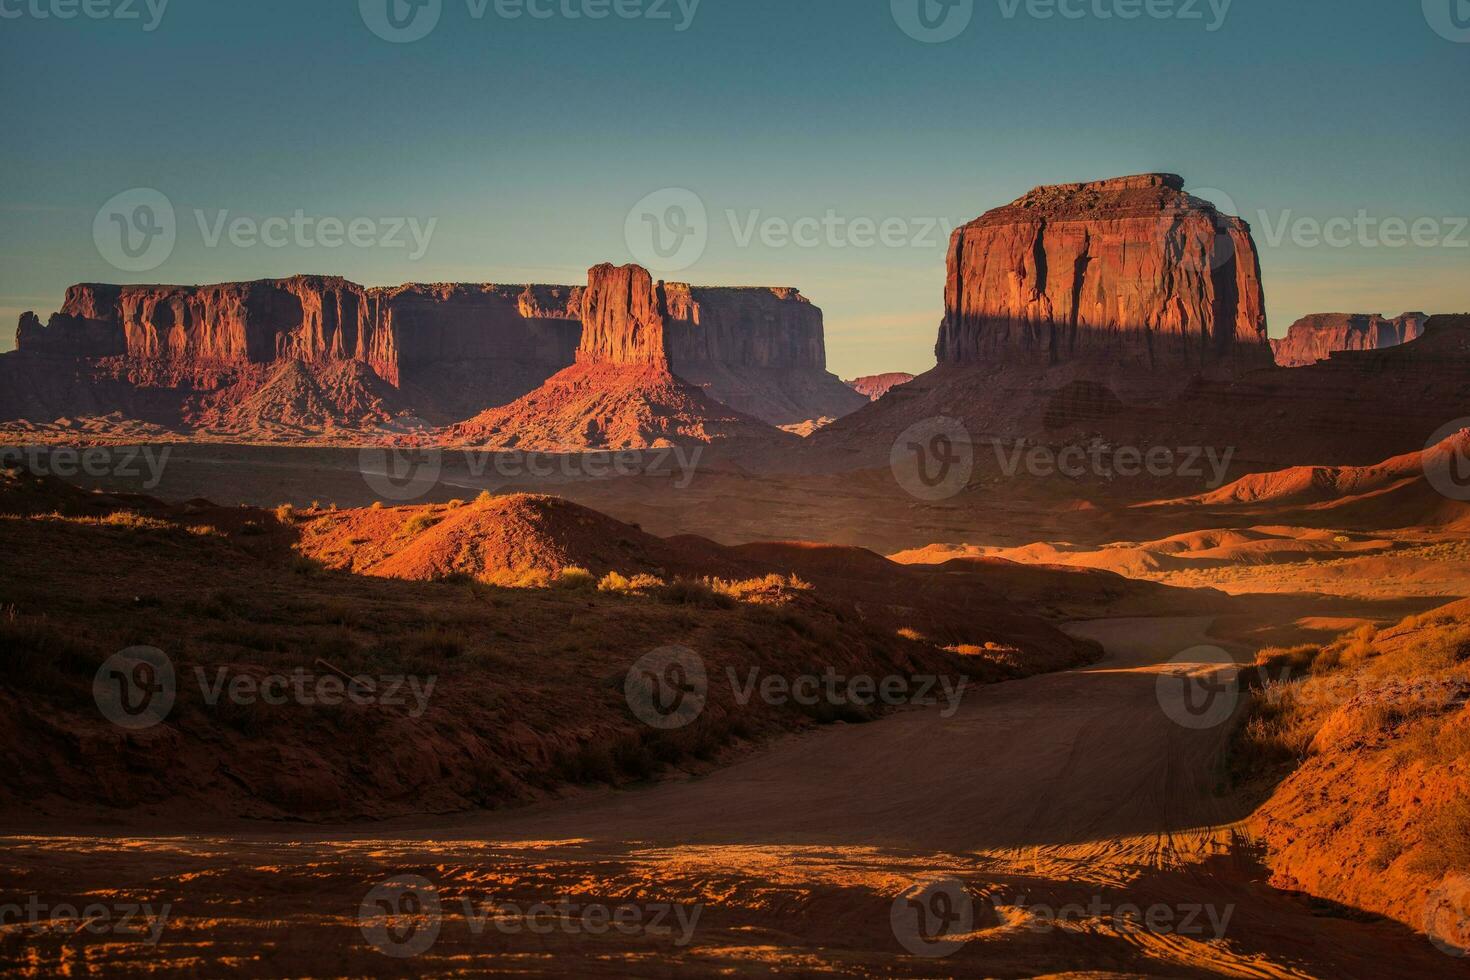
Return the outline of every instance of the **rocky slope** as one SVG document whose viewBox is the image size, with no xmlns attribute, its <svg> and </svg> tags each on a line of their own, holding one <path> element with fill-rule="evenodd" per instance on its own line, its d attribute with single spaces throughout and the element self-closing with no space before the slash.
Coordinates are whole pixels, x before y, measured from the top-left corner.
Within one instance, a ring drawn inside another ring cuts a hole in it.
<svg viewBox="0 0 1470 980">
<path fill-rule="evenodd" d="M 902 372 L 893 372 L 882 374 L 867 376 L 851 380 L 845 382 L 849 387 L 866 398 L 870 401 L 876 401 L 881 398 L 894 388 L 914 380 L 914 375 Z"/>
<path fill-rule="evenodd" d="M 1332 313 L 1308 315 L 1291 326 L 1285 338 L 1271 341 L 1276 363 L 1284 367 L 1300 367 L 1326 360 L 1336 351 L 1384 349 L 1412 341 L 1422 336 L 1428 317 L 1422 313 L 1407 313 L 1391 320 L 1377 314 L 1351 314 Z"/>
<path fill-rule="evenodd" d="M 1042 187 L 955 230 L 950 244 L 944 318 L 936 350 L 940 364 L 996 367 L 1084 362 L 1109 370 L 1143 372 L 1162 380 L 1198 373 L 1231 375 L 1271 364 L 1258 259 L 1248 225 L 1183 192 L 1183 179 L 1172 174 L 1149 174 L 1094 182 Z"/>
</svg>

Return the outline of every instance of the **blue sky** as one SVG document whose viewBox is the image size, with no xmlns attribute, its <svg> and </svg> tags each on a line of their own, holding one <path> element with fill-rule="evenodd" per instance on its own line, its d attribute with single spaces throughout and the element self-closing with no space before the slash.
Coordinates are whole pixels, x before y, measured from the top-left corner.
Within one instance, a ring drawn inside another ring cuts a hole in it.
<svg viewBox="0 0 1470 980">
<path fill-rule="evenodd" d="M 1273 336 L 1304 313 L 1470 310 L 1470 239 L 1454 219 L 1470 214 L 1470 45 L 1411 0 L 1235 0 L 1219 18 L 1221 1 L 1147 0 L 1171 17 L 1100 17 L 1147 6 L 1138 0 L 1060 0 L 1074 18 L 1039 0 L 976 0 L 968 25 L 950 41 L 926 44 L 906 34 L 888 0 L 700 0 L 608 0 L 488 0 L 444 0 L 436 27 L 419 41 L 392 44 L 372 33 L 357 0 L 170 0 L 155 26 L 145 0 L 84 0 L 139 19 L 35 16 L 66 9 L 67 0 L 0 0 L 0 129 L 0 347 L 9 347 L 19 311 L 53 312 L 70 282 L 208 282 L 310 273 L 340 274 L 370 285 L 417 281 L 582 282 L 589 264 L 636 258 L 625 230 L 630 208 L 661 188 L 688 188 L 707 209 L 706 244 L 695 263 L 665 276 L 699 283 L 796 285 L 826 311 L 830 366 L 841 375 L 928 368 L 941 312 L 946 229 L 1042 184 L 1158 170 L 1178 172 L 1252 222 L 1261 248 Z M 106 201 L 134 187 L 160 191 L 176 211 L 177 243 L 158 268 L 132 273 L 107 262 L 94 240 L 94 219 Z M 316 235 L 322 218 L 369 220 L 359 245 L 308 248 L 294 232 L 282 248 L 209 235 L 221 220 L 289 218 L 299 212 Z M 1417 244 L 1375 231 L 1349 233 L 1342 247 L 1312 243 L 1312 223 L 1362 215 L 1371 221 L 1428 219 Z M 810 248 L 744 231 L 768 220 L 829 222 Z M 391 218 L 434 224 L 421 257 Z M 500 17 L 496 4 L 533 4 L 551 17 Z M 858 219 L 890 223 L 888 241 L 867 242 Z M 602 6 L 641 16 L 575 17 Z M 1265 224 L 1292 232 L 1268 242 Z"/>
</svg>

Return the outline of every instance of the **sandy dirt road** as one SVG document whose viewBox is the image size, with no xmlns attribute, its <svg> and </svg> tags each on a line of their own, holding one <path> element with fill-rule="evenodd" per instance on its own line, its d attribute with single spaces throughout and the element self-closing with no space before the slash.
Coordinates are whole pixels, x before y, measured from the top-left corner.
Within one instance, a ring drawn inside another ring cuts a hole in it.
<svg viewBox="0 0 1470 980">
<path fill-rule="evenodd" d="M 1159 675 L 1179 669 L 1212 676 L 1210 619 L 1105 620 L 1072 627 L 1104 643 L 1110 655 L 1096 667 L 971 690 L 951 718 L 936 709 L 909 710 L 871 725 L 834 727 L 784 741 L 710 777 L 629 792 L 592 795 L 514 812 L 330 829 L 249 827 L 226 833 L 160 836 L 140 828 L 0 839 L 1 903 L 31 893 L 74 901 L 172 903 L 158 946 L 87 934 L 37 938 L 11 927 L 0 942 L 0 965 L 31 975 L 127 970 L 213 976 L 229 971 L 250 975 L 736 976 L 1423 977 L 1470 975 L 1470 971 L 1407 928 L 1272 890 L 1256 853 L 1232 828 L 1245 814 L 1243 804 L 1221 793 L 1214 760 L 1229 731 L 1196 702 L 1184 725 L 1169 693 L 1184 680 Z M 602 927 L 594 906 L 627 910 L 623 928 Z M 1185 650 L 1206 667 L 1166 667 Z"/>
</svg>

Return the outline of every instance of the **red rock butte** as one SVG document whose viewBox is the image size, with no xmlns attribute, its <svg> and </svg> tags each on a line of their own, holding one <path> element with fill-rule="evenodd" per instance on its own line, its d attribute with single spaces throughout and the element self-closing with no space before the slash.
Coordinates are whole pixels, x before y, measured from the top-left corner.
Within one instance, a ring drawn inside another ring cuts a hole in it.
<svg viewBox="0 0 1470 980">
<path fill-rule="evenodd" d="M 1272 365 L 1258 257 L 1248 224 L 1183 191 L 1183 178 L 1169 174 L 1147 174 L 1101 181 L 1040 187 L 954 231 L 950 245 L 944 319 L 935 352 L 941 364 L 1017 365 L 1040 366 L 1079 362 L 1107 365 L 1111 372 L 1234 374 Z"/>
</svg>

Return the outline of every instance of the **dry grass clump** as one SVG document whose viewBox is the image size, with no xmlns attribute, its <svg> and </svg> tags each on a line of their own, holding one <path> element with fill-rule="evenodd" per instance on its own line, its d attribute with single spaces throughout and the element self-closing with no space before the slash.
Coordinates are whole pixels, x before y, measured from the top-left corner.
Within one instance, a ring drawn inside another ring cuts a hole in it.
<svg viewBox="0 0 1470 980">
<path fill-rule="evenodd" d="M 1255 697 L 1232 745 L 1230 768 L 1236 779 L 1249 780 L 1282 774 L 1314 755 L 1344 751 L 1390 751 L 1396 764 L 1453 768 L 1470 759 L 1470 728 L 1464 708 L 1470 687 L 1470 624 L 1452 614 L 1433 612 L 1410 618 L 1386 631 L 1367 625 L 1329 645 L 1263 649 L 1256 657 L 1257 671 L 1241 675 Z"/>
<path fill-rule="evenodd" d="M 711 588 L 718 594 L 726 596 L 737 602 L 787 602 L 793 593 L 812 591 L 814 587 L 794 574 L 787 576 L 770 574 L 763 577 L 736 581 L 731 581 L 715 578 L 707 580 Z"/>
<path fill-rule="evenodd" d="M 475 499 L 474 504 L 479 507 L 486 507 L 493 503 L 496 498 L 490 491 L 484 490 Z"/>
<path fill-rule="evenodd" d="M 1433 812 L 1425 828 L 1424 842 L 1414 860 L 1414 869 L 1437 877 L 1451 871 L 1463 871 L 1470 866 L 1470 795 L 1461 793 Z"/>
<path fill-rule="evenodd" d="M 561 569 L 555 576 L 554 583 L 557 588 L 572 591 L 590 591 L 596 589 L 598 585 L 598 579 L 589 570 L 576 566 L 569 566 Z"/>
<path fill-rule="evenodd" d="M 147 517 L 132 511 L 121 510 L 113 512 L 103 517 L 98 521 L 103 525 L 113 527 L 119 527 L 143 530 L 162 530 L 174 527 L 169 522 Z"/>
<path fill-rule="evenodd" d="M 437 525 L 441 519 L 428 512 L 420 512 L 410 517 L 402 526 L 400 530 L 401 535 L 405 537 L 412 537 L 422 533 Z"/>
<path fill-rule="evenodd" d="M 283 503 L 275 508 L 273 513 L 277 521 L 282 524 L 290 524 L 294 521 L 295 509 L 290 503 Z"/>
<path fill-rule="evenodd" d="M 896 633 L 901 638 L 916 642 L 928 642 L 927 636 L 921 632 L 911 628 L 905 627 L 897 630 Z"/>
<path fill-rule="evenodd" d="M 637 574 L 630 578 L 612 570 L 598 582 L 598 591 L 622 594 L 644 594 L 664 587 L 665 583 L 662 579 L 646 574 Z"/>
</svg>

